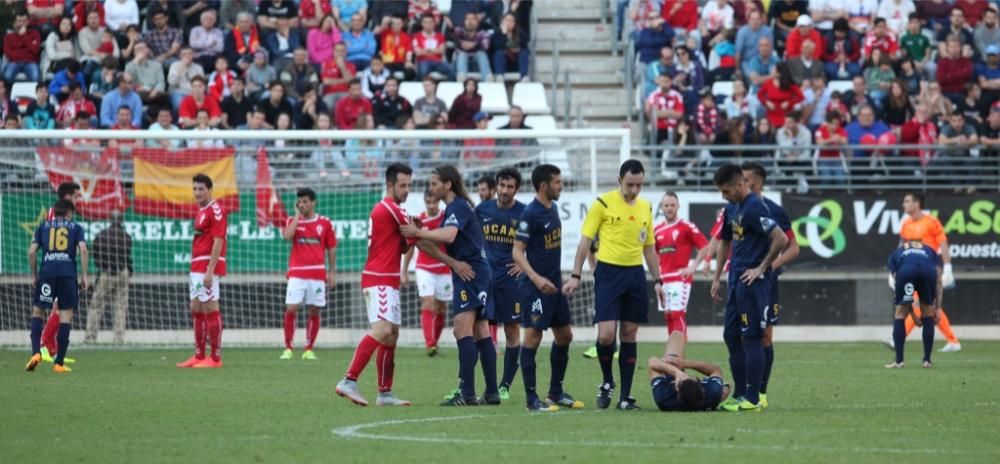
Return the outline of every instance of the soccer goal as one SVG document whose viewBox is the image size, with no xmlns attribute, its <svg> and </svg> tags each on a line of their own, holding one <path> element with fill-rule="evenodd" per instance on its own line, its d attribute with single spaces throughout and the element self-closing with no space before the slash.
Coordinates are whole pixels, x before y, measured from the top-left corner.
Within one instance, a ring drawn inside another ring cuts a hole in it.
<svg viewBox="0 0 1000 464">
<path fill-rule="evenodd" d="M 565 186 L 559 205 L 563 220 L 563 270 L 569 273 L 586 208 L 599 190 L 613 187 L 620 158 L 629 156 L 629 132 L 625 129 L 555 129 L 551 130 L 347 131 L 4 131 L 0 147 L 0 346 L 22 346 L 26 341 L 32 295 L 26 253 L 33 234 L 56 199 L 55 187 L 64 182 L 75 182 L 83 188 L 75 220 L 84 226 L 91 251 L 91 287 L 74 318 L 74 342 L 83 341 L 88 324 L 97 329 L 97 345 L 109 344 L 114 337 L 115 311 L 125 311 L 124 343 L 131 345 L 190 345 L 189 276 L 193 222 L 198 207 L 192 195 L 192 175 L 203 172 L 213 178 L 213 198 L 228 210 L 227 275 L 220 280 L 226 345 L 281 345 L 289 245 L 281 236 L 279 227 L 293 211 L 297 189 L 307 187 L 317 192 L 317 213 L 332 219 L 338 241 L 336 285 L 329 289 L 318 345 L 353 345 L 368 326 L 358 282 L 366 257 L 370 209 L 384 194 L 383 169 L 397 160 L 414 168 L 414 184 L 405 206 L 411 216 L 424 211 L 423 194 L 431 168 L 444 162 L 458 166 L 476 202 L 476 181 L 505 167 L 517 167 L 525 177 L 518 199 L 531 201 L 530 170 L 539 163 L 552 163 L 561 168 Z M 127 299 L 108 291 L 95 302 L 95 281 L 109 277 L 94 264 L 94 237 L 118 222 L 131 238 Z M 412 286 L 403 290 L 403 343 L 419 343 L 419 300 Z M 589 327 L 593 294 L 585 288 L 573 298 L 574 322 Z M 305 327 L 305 311 L 300 311 L 300 327 Z"/>
</svg>

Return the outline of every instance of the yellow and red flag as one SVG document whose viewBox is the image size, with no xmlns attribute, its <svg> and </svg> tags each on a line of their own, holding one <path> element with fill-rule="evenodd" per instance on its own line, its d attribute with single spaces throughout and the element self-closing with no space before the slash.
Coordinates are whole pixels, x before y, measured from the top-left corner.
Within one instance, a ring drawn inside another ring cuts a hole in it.
<svg viewBox="0 0 1000 464">
<path fill-rule="evenodd" d="M 235 152 L 233 148 L 169 150 L 158 148 L 135 148 L 132 153 L 134 166 L 134 209 L 136 213 L 153 216 L 175 218 L 192 218 L 197 212 L 199 207 L 194 198 L 192 190 L 192 177 L 200 173 L 209 176 L 213 181 L 213 197 L 229 214 L 239 210 L 239 195 L 235 172 Z"/>
<path fill-rule="evenodd" d="M 82 200 L 76 204 L 77 212 L 87 219 L 92 220 L 109 218 L 114 210 L 124 212 L 128 205 L 128 199 L 125 193 L 122 178 L 119 153 L 117 149 L 106 149 L 102 151 L 80 151 L 65 147 L 37 147 L 37 153 L 43 164 L 53 189 L 57 189 L 59 185 L 65 182 L 75 182 L 81 186 Z"/>
</svg>

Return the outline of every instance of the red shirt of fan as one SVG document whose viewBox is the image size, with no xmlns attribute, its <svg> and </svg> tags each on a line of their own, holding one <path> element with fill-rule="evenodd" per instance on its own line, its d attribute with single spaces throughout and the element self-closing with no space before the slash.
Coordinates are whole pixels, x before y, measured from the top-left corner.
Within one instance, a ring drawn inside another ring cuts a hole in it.
<svg viewBox="0 0 1000 464">
<path fill-rule="evenodd" d="M 413 36 L 413 49 L 422 48 L 422 49 L 431 50 L 435 49 L 445 43 L 445 37 L 439 32 L 434 32 L 429 35 L 425 34 L 422 30 Z M 428 61 L 439 62 L 443 61 L 443 55 L 439 53 L 421 55 L 416 58 L 416 62 L 423 62 Z"/>
<path fill-rule="evenodd" d="M 400 284 L 401 256 L 415 240 L 406 239 L 400 231 L 400 227 L 410 222 L 405 210 L 390 197 L 385 197 L 375 205 L 370 215 L 369 224 L 369 234 L 368 257 L 362 272 L 361 283 L 362 289 L 377 286 L 387 286 L 398 289 Z"/>
<path fill-rule="evenodd" d="M 418 251 L 416 263 L 416 269 L 426 271 L 435 274 L 450 274 L 450 269 L 443 263 L 422 252 Z M 443 221 L 443 212 L 439 211 L 438 215 L 432 217 L 428 217 L 426 212 L 422 212 L 419 216 L 423 227 L 422 228 L 426 230 L 434 230 L 439 228 Z M 440 247 L 442 251 L 446 251 L 443 244 Z"/>
<path fill-rule="evenodd" d="M 692 252 L 692 248 L 700 249 L 708 245 L 708 242 L 698 229 L 696 225 L 680 218 L 673 225 L 662 222 L 654 228 L 655 244 L 659 257 L 660 271 L 660 277 L 663 282 L 683 282 L 688 283 L 693 282 L 693 277 L 689 276 L 685 278 L 680 276 L 680 271 L 688 267 Z"/>
<path fill-rule="evenodd" d="M 211 256 L 212 249 L 215 238 L 222 238 L 222 247 L 217 265 L 214 271 L 214 276 L 226 276 L 226 252 L 227 214 L 221 206 L 214 200 L 207 205 L 199 209 L 194 222 L 194 237 L 192 245 L 192 258 L 190 272 L 197 273 L 206 273 Z"/>
<path fill-rule="evenodd" d="M 292 239 L 292 245 L 286 277 L 310 280 L 325 281 L 327 276 L 326 265 L 326 251 L 337 247 L 337 240 L 335 231 L 331 221 L 326 217 L 319 215 L 314 215 L 313 219 L 303 219 L 299 221 Z M 286 225 L 290 224 L 295 218 L 289 218 Z"/>
</svg>

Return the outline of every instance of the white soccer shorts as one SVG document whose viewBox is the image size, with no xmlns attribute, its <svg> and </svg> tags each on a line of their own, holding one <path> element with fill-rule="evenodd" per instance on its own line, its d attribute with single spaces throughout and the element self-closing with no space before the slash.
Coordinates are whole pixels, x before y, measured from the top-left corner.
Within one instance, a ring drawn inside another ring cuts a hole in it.
<svg viewBox="0 0 1000 464">
<path fill-rule="evenodd" d="M 399 289 L 388 286 L 375 286 L 362 289 L 368 314 L 369 323 L 374 323 L 381 320 L 390 322 L 395 325 L 401 325 L 401 315 Z"/>
<path fill-rule="evenodd" d="M 686 311 L 688 304 L 691 288 L 691 284 L 686 282 L 676 281 L 674 282 L 668 282 L 663 284 L 663 289 L 666 295 L 665 305 L 658 308 L 660 312 Z"/>
<path fill-rule="evenodd" d="M 437 274 L 417 268 L 416 273 L 416 277 L 419 297 L 423 298 L 433 296 L 437 301 L 448 302 L 452 301 L 453 297 L 452 277 L 450 273 L 446 274 Z"/>
<path fill-rule="evenodd" d="M 292 277 L 288 278 L 285 305 L 305 305 L 319 307 L 326 307 L 326 284 L 323 280 L 305 279 Z"/>
<path fill-rule="evenodd" d="M 205 274 L 193 272 L 189 274 L 190 278 L 189 292 L 190 294 L 190 300 L 196 300 L 203 302 L 218 301 L 220 297 L 220 277 L 215 275 L 211 288 L 206 288 L 203 283 Z"/>
</svg>

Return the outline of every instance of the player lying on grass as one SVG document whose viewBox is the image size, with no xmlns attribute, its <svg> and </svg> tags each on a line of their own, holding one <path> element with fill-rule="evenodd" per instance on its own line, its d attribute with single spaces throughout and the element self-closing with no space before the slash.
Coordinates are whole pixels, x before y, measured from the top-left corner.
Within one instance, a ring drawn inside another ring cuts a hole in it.
<svg viewBox="0 0 1000 464">
<path fill-rule="evenodd" d="M 908 316 L 912 316 L 916 325 L 922 327 L 923 349 L 924 347 L 923 368 L 930 368 L 935 331 L 935 324 L 943 291 L 943 282 L 939 256 L 929 247 L 918 240 L 904 242 L 893 252 L 888 261 L 888 267 L 890 271 L 890 286 L 894 288 L 895 317 L 893 323 L 893 331 L 894 347 L 896 354 L 894 362 L 887 364 L 886 368 L 904 368 L 905 320 Z M 919 321 L 912 309 L 915 293 L 921 294 Z"/>
<path fill-rule="evenodd" d="M 661 411 L 714 411 L 722 401 L 729 396 L 730 387 L 723 382 L 721 366 L 707 362 L 684 359 L 684 350 L 686 343 L 686 336 L 682 331 L 678 330 L 671 333 L 668 339 L 665 358 L 650 357 L 648 363 L 652 392 L 654 401 Z M 685 369 L 693 370 L 707 377 L 699 379 L 686 374 Z"/>
</svg>

